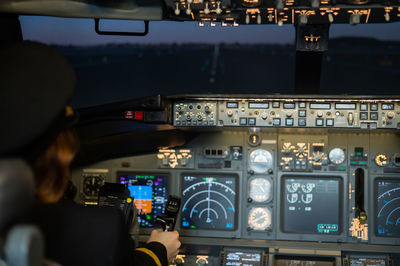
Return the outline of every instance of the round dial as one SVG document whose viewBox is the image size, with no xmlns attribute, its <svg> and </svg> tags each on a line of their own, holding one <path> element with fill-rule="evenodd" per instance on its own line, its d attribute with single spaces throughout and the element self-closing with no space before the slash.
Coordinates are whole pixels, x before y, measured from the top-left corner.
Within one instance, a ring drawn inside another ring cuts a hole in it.
<svg viewBox="0 0 400 266">
<path fill-rule="evenodd" d="M 378 154 L 375 158 L 375 163 L 379 166 L 386 166 L 388 163 L 388 157 L 384 154 Z"/>
<path fill-rule="evenodd" d="M 329 160 L 334 164 L 338 165 L 344 162 L 345 158 L 345 154 L 343 150 L 340 148 L 333 148 L 329 153 Z"/>
<path fill-rule="evenodd" d="M 88 176 L 84 179 L 83 190 L 86 196 L 97 196 L 99 191 L 100 187 L 104 185 L 104 179 L 98 176 Z"/>
<path fill-rule="evenodd" d="M 301 185 L 299 184 L 301 183 L 293 183 L 291 184 L 287 184 L 286 186 L 287 190 L 291 193 L 295 193 Z"/>
<path fill-rule="evenodd" d="M 258 150 L 254 150 L 250 153 L 249 160 L 249 165 L 250 169 L 254 171 L 256 173 L 263 173 L 267 171 L 268 169 L 272 167 L 273 162 L 272 155 L 269 151 L 261 149 L 256 149 Z"/>
<path fill-rule="evenodd" d="M 253 201 L 258 202 L 264 202 L 272 198 L 272 186 L 271 181 L 265 178 L 263 178 L 259 177 L 259 178 L 252 179 L 249 184 L 249 196 Z"/>
<path fill-rule="evenodd" d="M 310 193 L 313 189 L 314 187 L 315 189 L 315 184 L 313 183 L 306 183 L 308 184 L 303 184 L 302 183 L 301 188 L 304 193 Z"/>
<path fill-rule="evenodd" d="M 255 207 L 250 210 L 248 220 L 248 227 L 254 230 L 265 230 L 270 228 L 271 224 L 272 217 L 270 209 L 265 207 Z"/>
</svg>

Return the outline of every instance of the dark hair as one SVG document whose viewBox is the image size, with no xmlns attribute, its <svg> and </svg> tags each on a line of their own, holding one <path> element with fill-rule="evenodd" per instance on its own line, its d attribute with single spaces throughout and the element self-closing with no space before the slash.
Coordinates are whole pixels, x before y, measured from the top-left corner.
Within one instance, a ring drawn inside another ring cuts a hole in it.
<svg viewBox="0 0 400 266">
<path fill-rule="evenodd" d="M 39 156 L 33 161 L 32 166 L 34 172 L 35 186 L 35 193 L 39 202 L 50 203 L 58 202 L 63 195 L 70 177 L 70 164 L 78 150 L 79 145 L 75 132 L 70 129 L 67 129 L 60 132 L 52 144 Z"/>
</svg>

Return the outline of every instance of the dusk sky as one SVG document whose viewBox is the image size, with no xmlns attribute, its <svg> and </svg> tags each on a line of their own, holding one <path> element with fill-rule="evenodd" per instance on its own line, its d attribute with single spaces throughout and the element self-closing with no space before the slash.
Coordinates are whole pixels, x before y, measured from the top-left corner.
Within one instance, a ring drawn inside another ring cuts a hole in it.
<svg viewBox="0 0 400 266">
<path fill-rule="evenodd" d="M 240 43 L 284 43 L 293 44 L 295 31 L 293 25 L 285 25 L 281 27 L 274 25 L 258 25 L 254 26 L 242 25 L 238 27 L 219 27 L 198 27 L 196 22 L 170 22 L 166 21 L 158 22 L 150 22 L 150 30 L 148 35 L 143 37 L 107 36 L 101 36 L 95 33 L 93 19 L 70 19 L 49 17 L 27 16 L 20 16 L 24 39 L 29 40 L 36 40 L 50 44 L 67 45 L 93 45 L 111 43 L 150 43 L 154 44 L 163 43 L 218 43 L 222 42 L 229 43 L 239 42 Z M 359 25 L 355 26 L 347 25 L 332 25 L 330 31 L 330 38 L 348 36 L 373 37 L 382 40 L 396 40 L 400 41 L 400 22 L 395 23 Z M 143 30 L 143 22 L 121 21 L 107 21 L 107 25 L 103 24 L 102 28 L 109 30 L 113 29 L 124 31 L 135 30 L 139 31 Z"/>
</svg>

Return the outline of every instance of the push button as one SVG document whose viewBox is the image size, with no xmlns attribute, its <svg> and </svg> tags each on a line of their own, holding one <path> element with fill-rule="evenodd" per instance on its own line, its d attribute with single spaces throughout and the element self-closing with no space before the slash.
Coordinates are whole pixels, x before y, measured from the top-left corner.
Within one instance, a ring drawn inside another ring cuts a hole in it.
<svg viewBox="0 0 400 266">
<path fill-rule="evenodd" d="M 247 118 L 243 118 L 243 117 L 239 119 L 239 124 L 242 125 L 247 125 Z"/>
<path fill-rule="evenodd" d="M 363 111 L 367 111 L 368 109 L 368 104 L 360 104 L 360 110 Z"/>
<path fill-rule="evenodd" d="M 377 111 L 378 109 L 378 104 L 371 104 L 370 106 L 370 110 L 373 111 Z"/>
<path fill-rule="evenodd" d="M 281 122 L 281 119 L 279 118 L 274 118 L 273 121 L 273 125 L 276 126 L 280 126 Z"/>
<path fill-rule="evenodd" d="M 285 122 L 286 126 L 293 126 L 294 121 L 293 118 L 286 118 Z"/>
<path fill-rule="evenodd" d="M 298 112 L 298 116 L 301 117 L 306 117 L 306 110 L 299 110 Z"/>
<path fill-rule="evenodd" d="M 373 120 L 378 120 L 378 112 L 371 112 L 370 115 L 370 119 Z"/>
<path fill-rule="evenodd" d="M 326 126 L 334 126 L 334 119 L 330 118 L 328 119 L 326 119 Z"/>
<path fill-rule="evenodd" d="M 360 120 L 368 120 L 368 112 L 360 112 Z"/>
<path fill-rule="evenodd" d="M 248 118 L 248 125 L 256 125 L 256 119 L 254 118 Z"/>
<path fill-rule="evenodd" d="M 302 118 L 299 118 L 298 121 L 298 126 L 304 127 L 305 125 L 306 127 L 306 119 Z"/>
<path fill-rule="evenodd" d="M 322 118 L 317 118 L 316 121 L 316 126 L 323 126 L 324 124 L 324 119 Z"/>
</svg>

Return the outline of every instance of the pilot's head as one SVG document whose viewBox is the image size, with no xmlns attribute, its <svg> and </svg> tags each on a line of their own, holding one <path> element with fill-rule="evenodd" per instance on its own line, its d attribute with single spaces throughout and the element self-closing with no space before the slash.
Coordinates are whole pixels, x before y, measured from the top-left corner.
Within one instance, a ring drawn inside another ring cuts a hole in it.
<svg viewBox="0 0 400 266">
<path fill-rule="evenodd" d="M 71 108 L 66 106 L 72 96 L 76 81 L 75 74 L 68 62 L 55 48 L 34 42 L 24 41 L 0 48 L 0 121 L 2 125 L 0 141 L 0 157 L 19 157 L 24 159 L 32 166 L 35 177 L 36 194 L 39 201 L 46 202 L 57 202 L 63 194 L 69 177 L 69 165 L 78 149 L 78 144 L 73 132 L 69 129 L 72 123 L 76 120 L 76 116 Z"/>
</svg>

